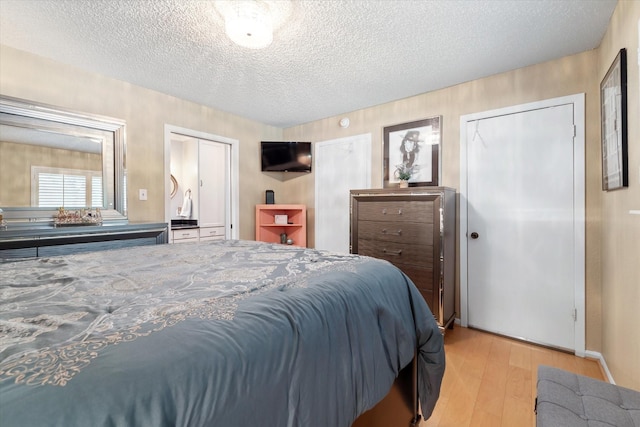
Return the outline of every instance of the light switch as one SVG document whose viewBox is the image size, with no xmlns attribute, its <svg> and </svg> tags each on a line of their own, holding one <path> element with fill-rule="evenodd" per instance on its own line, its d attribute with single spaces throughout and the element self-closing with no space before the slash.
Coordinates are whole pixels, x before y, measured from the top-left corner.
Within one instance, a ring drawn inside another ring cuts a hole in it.
<svg viewBox="0 0 640 427">
<path fill-rule="evenodd" d="M 139 200 L 143 201 L 147 200 L 147 189 L 139 189 Z"/>
</svg>

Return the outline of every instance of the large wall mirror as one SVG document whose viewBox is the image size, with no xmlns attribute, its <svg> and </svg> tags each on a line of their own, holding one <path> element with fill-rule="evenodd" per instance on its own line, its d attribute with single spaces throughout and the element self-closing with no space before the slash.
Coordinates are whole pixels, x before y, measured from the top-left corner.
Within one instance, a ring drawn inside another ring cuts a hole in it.
<svg viewBox="0 0 640 427">
<path fill-rule="evenodd" d="M 8 221 L 50 221 L 60 207 L 67 209 L 100 208 L 105 220 L 126 220 L 126 179 L 125 122 L 117 119 L 68 111 L 51 106 L 14 98 L 0 96 L 0 207 Z"/>
</svg>

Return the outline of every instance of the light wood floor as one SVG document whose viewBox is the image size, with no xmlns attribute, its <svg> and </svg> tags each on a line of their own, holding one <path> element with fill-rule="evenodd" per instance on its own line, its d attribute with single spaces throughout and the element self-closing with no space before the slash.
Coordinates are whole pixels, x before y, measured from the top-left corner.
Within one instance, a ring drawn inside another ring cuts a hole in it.
<svg viewBox="0 0 640 427">
<path fill-rule="evenodd" d="M 604 379 L 599 364 L 593 360 L 581 358 L 565 353 L 471 329 L 463 328 L 456 325 L 453 330 L 447 330 L 445 336 L 446 368 L 439 400 L 431 419 L 421 422 L 420 427 L 485 427 L 520 427 L 535 426 L 534 402 L 536 394 L 537 367 L 541 364 L 557 367 L 576 373 L 599 379 Z"/>
</svg>

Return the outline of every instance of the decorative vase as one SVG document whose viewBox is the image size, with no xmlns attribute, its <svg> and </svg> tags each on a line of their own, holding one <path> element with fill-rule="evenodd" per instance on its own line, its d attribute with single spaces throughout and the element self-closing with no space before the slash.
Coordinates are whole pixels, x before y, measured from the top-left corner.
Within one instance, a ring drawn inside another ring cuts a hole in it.
<svg viewBox="0 0 640 427">
<path fill-rule="evenodd" d="M 399 188 L 408 188 L 409 184 L 407 180 L 400 180 L 399 184 Z"/>
</svg>

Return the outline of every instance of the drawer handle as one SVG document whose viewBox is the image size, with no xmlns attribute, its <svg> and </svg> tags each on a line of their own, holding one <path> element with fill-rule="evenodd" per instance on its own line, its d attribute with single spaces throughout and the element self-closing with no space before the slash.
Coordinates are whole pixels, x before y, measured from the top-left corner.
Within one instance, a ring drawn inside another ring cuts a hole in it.
<svg viewBox="0 0 640 427">
<path fill-rule="evenodd" d="M 402 230 L 400 229 L 396 232 L 388 232 L 388 230 L 387 229 L 383 229 L 382 232 L 382 234 L 388 235 L 387 234 L 391 235 L 395 235 L 400 236 L 402 235 Z"/>
<path fill-rule="evenodd" d="M 182 236 L 185 237 L 189 237 L 190 235 L 190 233 L 182 233 Z"/>
<path fill-rule="evenodd" d="M 382 214 L 385 215 L 387 214 L 387 209 L 385 208 L 382 209 Z M 402 209 L 398 209 L 397 215 L 402 215 L 403 214 Z"/>
<path fill-rule="evenodd" d="M 400 256 L 402 252 L 402 250 L 392 251 L 387 251 L 387 250 L 383 248 L 382 251 L 385 254 L 397 256 Z"/>
</svg>

